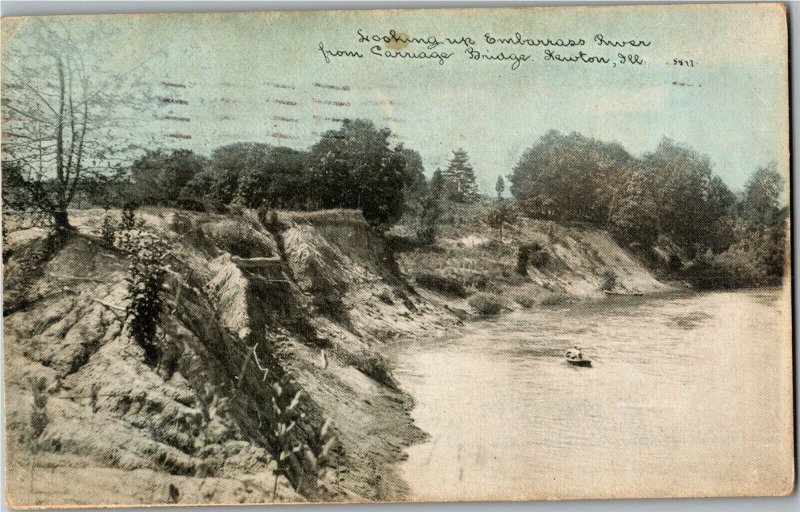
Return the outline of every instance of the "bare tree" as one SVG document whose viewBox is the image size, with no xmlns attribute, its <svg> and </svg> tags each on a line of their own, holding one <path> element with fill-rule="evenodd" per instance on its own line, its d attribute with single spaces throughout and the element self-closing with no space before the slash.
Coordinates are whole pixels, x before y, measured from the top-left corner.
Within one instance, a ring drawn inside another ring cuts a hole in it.
<svg viewBox="0 0 800 512">
<path fill-rule="evenodd" d="M 77 39 L 61 22 L 34 21 L 12 42 L 17 44 L 4 54 L 2 98 L 3 132 L 2 148 L 5 209 L 20 214 L 27 220 L 37 224 L 49 224 L 59 229 L 70 229 L 68 210 L 83 181 L 90 177 L 116 170 L 129 160 L 132 146 L 123 144 L 125 126 L 131 123 L 148 103 L 142 94 L 137 101 L 131 91 L 135 83 L 134 73 L 142 64 L 119 73 L 105 67 L 95 50 L 106 35 L 99 26 L 84 26 Z"/>
</svg>

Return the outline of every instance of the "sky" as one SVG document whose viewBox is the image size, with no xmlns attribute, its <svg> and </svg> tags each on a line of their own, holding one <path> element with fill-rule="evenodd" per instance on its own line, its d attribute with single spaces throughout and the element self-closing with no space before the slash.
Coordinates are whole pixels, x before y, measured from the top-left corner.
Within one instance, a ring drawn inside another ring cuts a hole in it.
<svg viewBox="0 0 800 512">
<path fill-rule="evenodd" d="M 635 155 L 654 150 L 664 136 L 709 154 L 714 170 L 733 190 L 741 188 L 754 168 L 774 160 L 788 177 L 788 68 L 785 12 L 774 5 L 692 5 L 619 7 L 361 11 L 74 17 L 59 22 L 79 36 L 88 27 L 102 23 L 109 35 L 86 52 L 113 73 L 132 69 L 162 97 L 176 98 L 187 103 L 157 105 L 158 122 L 143 113 L 141 125 L 123 136 L 135 139 L 154 135 L 168 147 L 184 146 L 205 153 L 222 144 L 244 139 L 306 149 L 342 118 L 366 118 L 391 129 L 401 143 L 420 152 L 428 175 L 446 164 L 453 150 L 462 146 L 469 153 L 481 190 L 492 194 L 497 175 L 508 175 L 526 148 L 551 128 L 620 143 Z M 3 19 L 3 51 L 24 49 L 32 19 Z M 514 37 L 518 31 L 523 39 L 584 39 L 582 46 L 566 47 L 488 44 L 485 37 Z M 389 32 L 442 43 L 430 51 L 424 43 L 360 41 L 360 34 L 386 36 Z M 376 45 L 380 54 L 388 51 L 452 53 L 441 65 L 439 59 L 400 59 L 373 55 Z M 609 58 L 609 64 L 559 62 L 545 58 L 548 49 L 564 57 L 584 55 Z M 466 51 L 488 55 L 528 55 L 514 70 L 512 60 L 472 60 Z M 615 48 L 595 42 L 598 33 L 607 41 L 646 41 L 647 46 Z M 362 58 L 322 55 L 320 43 L 328 50 L 358 52 Z M 473 37 L 472 51 L 445 38 Z M 643 59 L 642 65 L 618 62 L 620 52 Z M 166 116 L 188 118 L 190 122 L 162 119 Z"/>
</svg>

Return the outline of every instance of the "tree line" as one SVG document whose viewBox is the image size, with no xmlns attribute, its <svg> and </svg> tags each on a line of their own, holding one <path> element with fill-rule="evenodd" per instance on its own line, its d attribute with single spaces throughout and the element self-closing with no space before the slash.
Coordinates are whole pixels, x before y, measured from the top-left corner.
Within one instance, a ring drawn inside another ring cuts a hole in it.
<svg viewBox="0 0 800 512">
<path fill-rule="evenodd" d="M 709 157 L 665 137 L 656 149 L 635 157 L 618 143 L 601 141 L 576 133 L 566 134 L 551 130 L 525 151 L 510 175 L 510 190 L 522 212 L 531 217 L 551 219 L 564 222 L 580 222 L 608 230 L 621 242 L 647 258 L 661 259 L 666 266 L 705 287 L 763 283 L 774 281 L 784 275 L 789 207 L 780 204 L 780 199 L 785 183 L 774 162 L 754 170 L 741 194 L 733 193 L 713 171 Z"/>
</svg>

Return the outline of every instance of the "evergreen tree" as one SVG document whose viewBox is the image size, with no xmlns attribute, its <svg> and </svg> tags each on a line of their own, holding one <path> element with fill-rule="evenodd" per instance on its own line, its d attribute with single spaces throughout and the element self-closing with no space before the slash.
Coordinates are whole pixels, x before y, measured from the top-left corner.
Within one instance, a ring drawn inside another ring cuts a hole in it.
<svg viewBox="0 0 800 512">
<path fill-rule="evenodd" d="M 504 180 L 502 176 L 498 176 L 498 177 L 495 188 L 497 194 L 497 198 L 499 202 L 502 198 L 503 193 L 505 189 L 505 184 Z"/>
<path fill-rule="evenodd" d="M 451 159 L 447 167 L 442 174 L 444 182 L 444 186 L 447 198 L 454 201 L 464 203 L 468 203 L 477 201 L 478 197 L 474 171 L 469 162 L 469 157 L 464 149 L 462 148 L 454 151 Z"/>
<path fill-rule="evenodd" d="M 444 189 L 444 181 L 443 174 L 440 168 L 437 168 L 434 172 L 432 176 L 428 185 L 428 188 L 430 192 L 438 197 L 443 193 Z"/>
</svg>

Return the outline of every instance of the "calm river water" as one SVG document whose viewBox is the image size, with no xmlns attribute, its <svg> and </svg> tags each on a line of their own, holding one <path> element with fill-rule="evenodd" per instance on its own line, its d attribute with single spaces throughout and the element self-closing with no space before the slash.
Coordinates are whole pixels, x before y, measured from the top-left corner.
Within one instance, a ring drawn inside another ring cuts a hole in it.
<svg viewBox="0 0 800 512">
<path fill-rule="evenodd" d="M 791 347 L 786 335 L 791 316 L 781 290 L 768 290 L 682 294 L 660 297 L 621 297 L 555 308 L 541 308 L 468 324 L 450 338 L 414 342 L 400 353 L 396 375 L 404 389 L 415 397 L 414 420 L 431 438 L 408 449 L 409 458 L 402 466 L 402 474 L 411 487 L 412 499 L 427 500 L 509 499 L 654 496 L 727 495 L 781 491 L 791 460 Z M 564 351 L 577 344 L 594 363 L 594 368 L 575 368 L 564 363 Z"/>
</svg>

